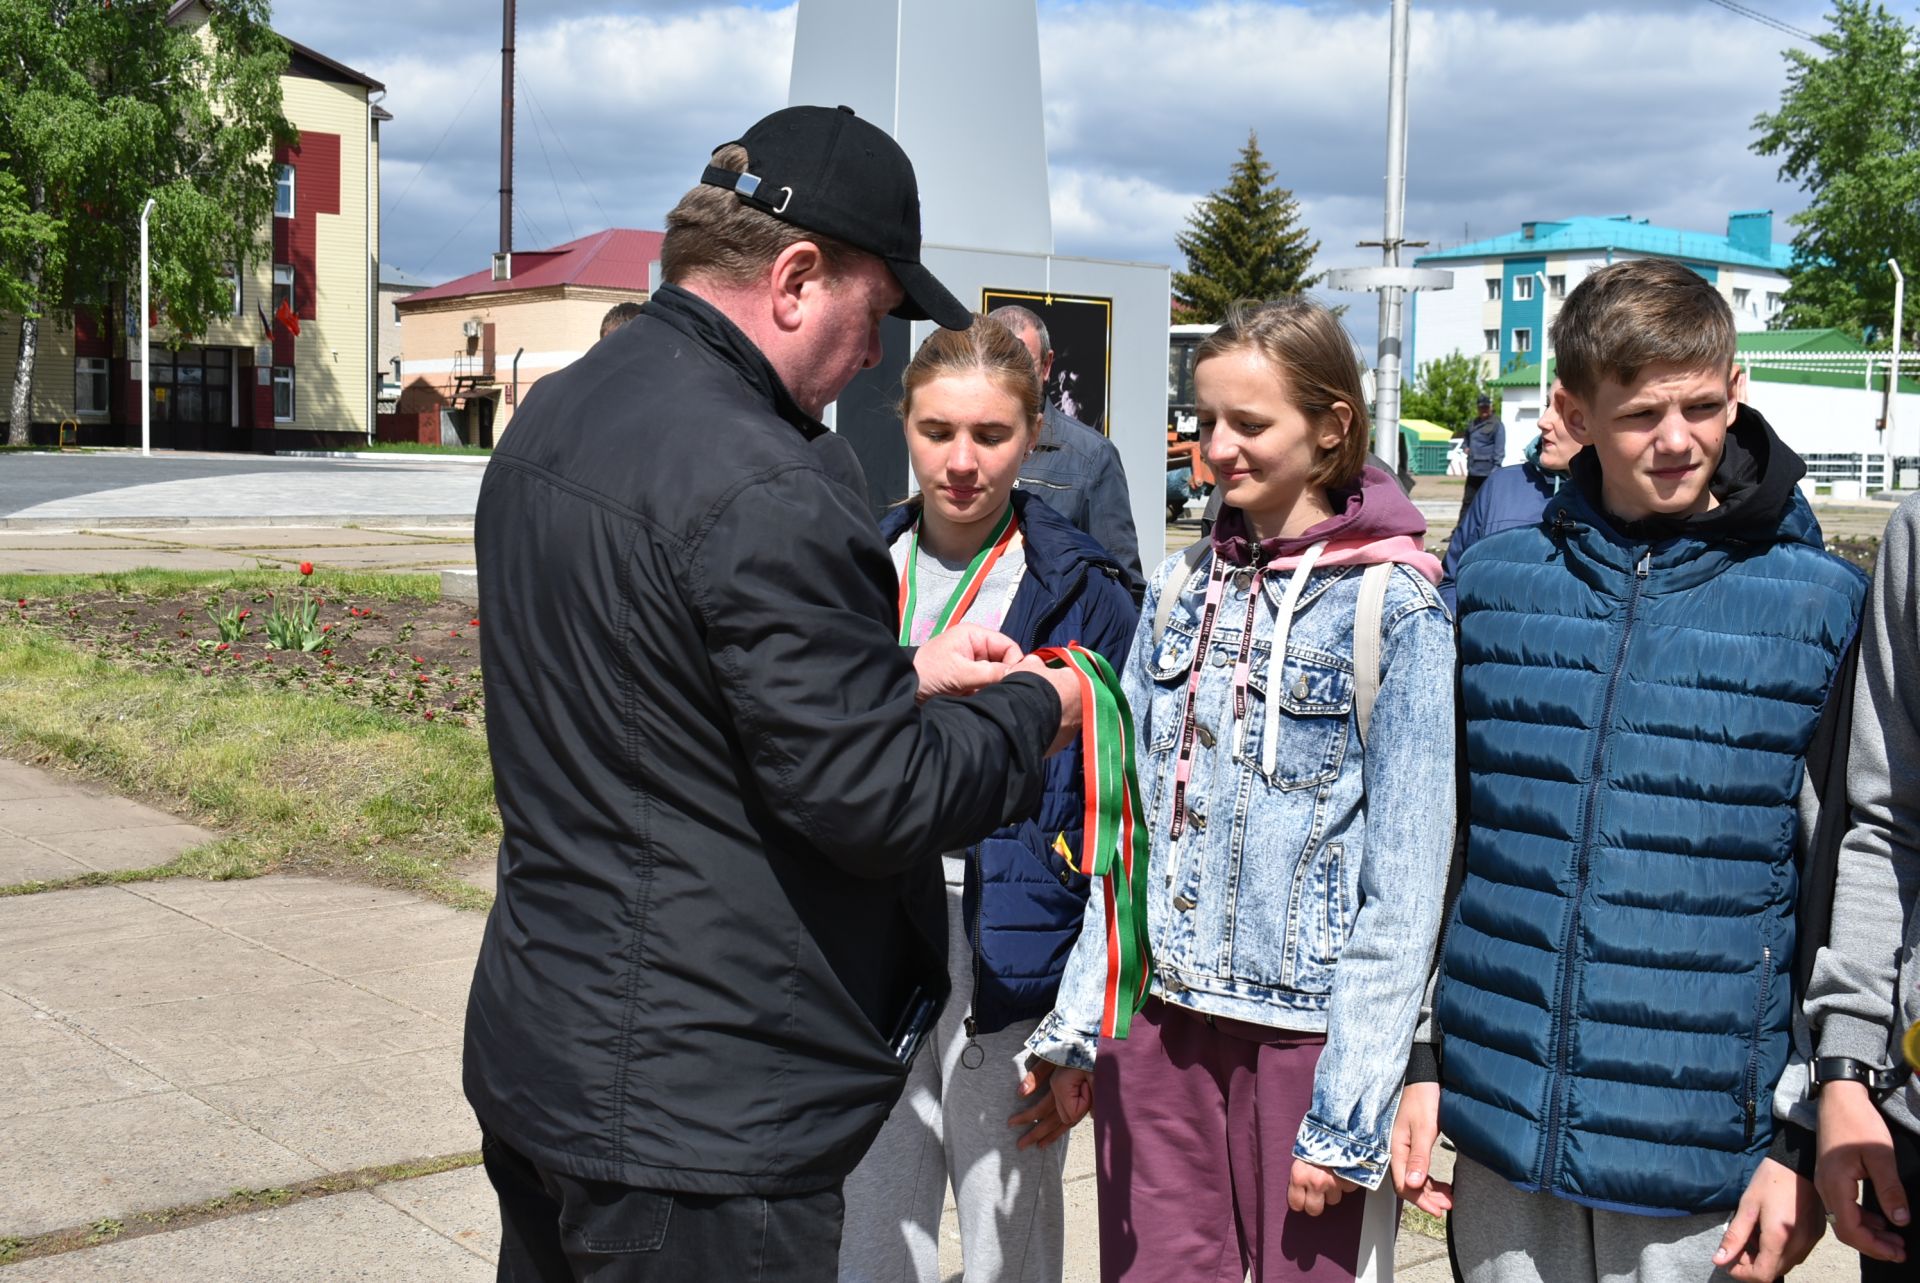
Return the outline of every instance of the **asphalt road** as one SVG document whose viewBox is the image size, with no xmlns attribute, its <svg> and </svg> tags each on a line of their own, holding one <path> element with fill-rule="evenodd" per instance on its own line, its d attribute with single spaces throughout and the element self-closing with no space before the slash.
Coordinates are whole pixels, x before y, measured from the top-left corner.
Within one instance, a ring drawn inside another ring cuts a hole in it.
<svg viewBox="0 0 1920 1283">
<path fill-rule="evenodd" d="M 0 453 L 0 519 L 22 524 L 61 521 L 112 523 L 138 519 L 331 518 L 418 516 L 471 519 L 485 466 L 404 455 L 393 460 L 304 459 L 267 456 L 162 452 L 146 458 L 134 452 L 110 451 L 86 454 Z"/>
</svg>

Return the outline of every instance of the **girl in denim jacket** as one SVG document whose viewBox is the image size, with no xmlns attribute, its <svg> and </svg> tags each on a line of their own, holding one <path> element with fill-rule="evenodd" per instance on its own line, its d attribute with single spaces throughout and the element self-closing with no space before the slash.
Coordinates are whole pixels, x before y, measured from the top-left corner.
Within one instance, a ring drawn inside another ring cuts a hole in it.
<svg viewBox="0 0 1920 1283">
<path fill-rule="evenodd" d="M 1048 1083 L 1050 1096 L 1015 1121 L 1050 1111 L 1061 1128 L 1095 1107 L 1102 1279 L 1131 1282 L 1390 1278 L 1397 1205 L 1388 1175 L 1410 1048 L 1441 917 L 1455 806 L 1452 625 L 1433 588 L 1441 568 L 1419 542 L 1426 523 L 1385 473 L 1365 466 L 1369 424 L 1351 344 L 1334 316 L 1318 304 L 1292 300 L 1236 310 L 1196 354 L 1201 439 L 1227 501 L 1204 557 L 1171 557 L 1155 574 L 1123 678 L 1135 722 L 1150 855 L 1149 925 L 1155 974 L 1150 997 L 1125 1040 L 1098 1039 L 1107 962 L 1103 896 L 1093 894 L 1055 1006 L 1027 1043 L 1033 1084 Z M 1355 616 L 1366 567 L 1391 562 L 1380 617 L 1377 696 L 1367 723 L 1356 717 Z M 1406 1087 L 1409 1116 L 1434 1110 L 1432 1085 Z M 1162 594 L 1175 594 L 1162 635 L 1154 635 Z"/>
</svg>

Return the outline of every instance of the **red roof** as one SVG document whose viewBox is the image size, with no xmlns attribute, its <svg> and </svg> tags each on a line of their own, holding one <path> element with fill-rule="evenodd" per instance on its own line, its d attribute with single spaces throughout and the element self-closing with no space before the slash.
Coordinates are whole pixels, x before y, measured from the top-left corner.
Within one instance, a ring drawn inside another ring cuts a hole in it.
<svg viewBox="0 0 1920 1283">
<path fill-rule="evenodd" d="M 414 293 L 399 301 L 402 307 L 437 300 L 467 296 L 570 285 L 615 289 L 643 293 L 649 290 L 649 265 L 659 259 L 664 233 L 631 229 L 606 229 L 546 250 L 514 250 L 511 280 L 494 281 L 489 268 Z"/>
</svg>

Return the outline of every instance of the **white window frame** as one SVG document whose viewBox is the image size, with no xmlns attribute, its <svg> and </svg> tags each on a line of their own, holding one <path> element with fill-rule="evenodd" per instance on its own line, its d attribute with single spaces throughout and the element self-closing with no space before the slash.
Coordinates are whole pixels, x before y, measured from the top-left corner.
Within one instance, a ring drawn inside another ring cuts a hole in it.
<svg viewBox="0 0 1920 1283">
<path fill-rule="evenodd" d="M 402 325 L 402 316 L 398 308 L 398 301 L 396 300 L 390 304 L 392 312 L 392 324 L 397 328 Z"/>
<path fill-rule="evenodd" d="M 297 207 L 296 196 L 296 168 L 290 164 L 282 164 L 276 167 L 274 217 L 289 219 L 294 218 Z"/>
<path fill-rule="evenodd" d="M 106 417 L 110 412 L 109 362 L 107 358 L 82 356 L 75 358 L 75 417 Z M 100 404 L 88 404 L 90 397 L 82 397 L 82 388 L 93 390 L 96 386 L 101 395 Z"/>
<path fill-rule="evenodd" d="M 243 315 L 244 305 L 244 280 L 238 260 L 229 263 L 227 277 L 232 286 L 232 316 L 239 317 Z"/>
<path fill-rule="evenodd" d="M 1567 293 L 1567 278 L 1564 273 L 1548 275 L 1549 295 L 1553 300 L 1565 300 Z"/>
<path fill-rule="evenodd" d="M 290 366 L 273 366 L 272 371 L 274 422 L 279 423 L 289 423 L 295 421 L 297 410 L 295 395 L 295 369 Z M 279 402 L 280 388 L 284 384 L 286 388 L 287 406 L 287 414 L 281 415 Z"/>
<path fill-rule="evenodd" d="M 1771 315 L 1779 310 L 1783 304 L 1783 292 L 1775 292 L 1769 291 L 1766 296 L 1767 308 L 1767 314 Z"/>
<path fill-rule="evenodd" d="M 1534 298 L 1534 278 L 1529 274 L 1523 274 L 1512 278 L 1513 289 L 1512 302 L 1529 302 Z"/>
<path fill-rule="evenodd" d="M 1498 329 L 1488 329 L 1483 331 L 1483 338 L 1485 342 L 1484 351 L 1488 353 L 1498 353 L 1500 346 Z"/>
<path fill-rule="evenodd" d="M 275 263 L 272 270 L 273 279 L 272 294 L 272 314 L 277 315 L 281 300 L 281 288 L 285 287 L 287 300 L 290 309 L 295 306 L 293 296 L 294 270 L 291 264 Z"/>
<path fill-rule="evenodd" d="M 1502 300 L 1502 284 L 1499 278 L 1488 278 L 1486 282 L 1487 288 L 1487 294 L 1486 301 L 1498 303 Z"/>
<path fill-rule="evenodd" d="M 1512 332 L 1512 346 L 1515 354 L 1532 353 L 1532 329 L 1528 327 L 1517 327 Z"/>
</svg>

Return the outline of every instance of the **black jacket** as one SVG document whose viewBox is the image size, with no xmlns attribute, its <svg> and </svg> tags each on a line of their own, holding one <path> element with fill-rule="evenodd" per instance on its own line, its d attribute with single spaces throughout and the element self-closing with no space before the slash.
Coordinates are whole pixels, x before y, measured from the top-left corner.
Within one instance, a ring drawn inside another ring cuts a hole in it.
<svg viewBox="0 0 1920 1283">
<path fill-rule="evenodd" d="M 939 852 L 964 846 L 1037 805 L 1058 701 L 1046 683 L 1024 674 L 972 697 L 916 703 L 911 653 L 896 644 L 894 578 L 851 447 L 800 410 L 751 341 L 694 294 L 668 286 L 633 321 L 532 392 L 487 468 L 476 524 L 489 741 L 503 826 L 498 887 L 476 970 L 466 1022 L 465 1090 L 483 1125 L 542 1165 L 587 1179 L 690 1192 L 780 1194 L 829 1188 L 858 1162 L 897 1097 L 905 1071 L 888 1041 L 917 988 L 938 1000 L 947 990 Z"/>
</svg>

